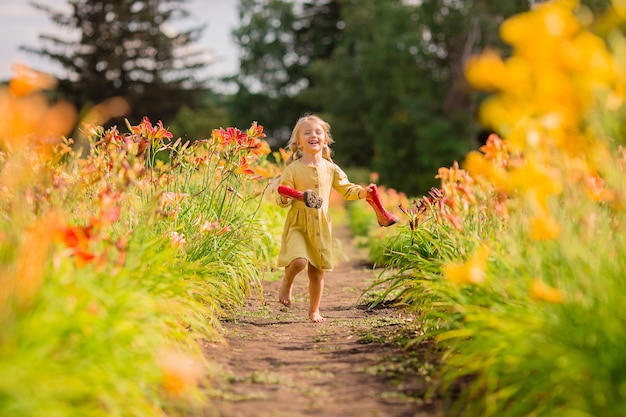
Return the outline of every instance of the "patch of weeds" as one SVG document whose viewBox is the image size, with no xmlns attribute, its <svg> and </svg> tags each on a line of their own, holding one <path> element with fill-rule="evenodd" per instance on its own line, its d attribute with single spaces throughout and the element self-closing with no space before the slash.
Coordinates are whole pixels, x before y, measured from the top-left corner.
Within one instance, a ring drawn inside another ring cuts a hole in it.
<svg viewBox="0 0 626 417">
<path fill-rule="evenodd" d="M 321 395 L 322 395 L 322 391 L 321 389 L 317 387 L 310 386 L 300 391 L 301 395 L 308 398 L 312 398 L 318 400 Z M 315 408 L 320 406 L 319 405 L 313 404 L 311 404 L 311 408 Z"/>
<path fill-rule="evenodd" d="M 330 341 L 330 337 L 321 335 L 320 335 L 313 337 L 313 342 L 316 343 L 320 343 Z"/>
<path fill-rule="evenodd" d="M 312 349 L 316 352 L 329 352 L 341 350 L 341 348 L 337 346 L 331 345 L 317 345 Z"/>
<path fill-rule="evenodd" d="M 367 306 L 377 305 L 379 303 L 385 298 L 385 289 L 381 288 L 375 289 L 372 287 L 361 294 L 359 298 L 359 302 L 360 302 Z"/>
<path fill-rule="evenodd" d="M 347 293 L 359 293 L 361 290 L 358 288 L 354 286 L 344 287 L 343 291 Z"/>
<path fill-rule="evenodd" d="M 228 382 L 233 383 L 247 383 L 267 385 L 277 385 L 289 387 L 293 387 L 297 384 L 290 378 L 278 373 L 262 371 L 255 371 L 251 373 L 251 374 L 239 377 L 231 374 L 227 378 Z"/>
<path fill-rule="evenodd" d="M 279 310 L 267 303 L 264 303 L 254 308 L 248 308 L 232 313 L 222 321 L 236 324 L 243 323 L 256 322 L 260 320 L 271 320 L 279 322 L 283 322 L 286 320 L 293 320 L 300 319 L 300 317 L 295 310 L 284 307 Z"/>
<path fill-rule="evenodd" d="M 391 334 L 390 329 L 395 326 L 399 326 L 403 324 L 402 319 L 382 316 L 377 316 L 373 317 L 370 317 L 353 324 L 358 335 L 360 335 L 358 342 L 363 344 L 372 343 L 386 343 L 388 339 L 387 335 Z"/>
<path fill-rule="evenodd" d="M 422 405 L 426 402 L 421 398 L 417 398 L 406 393 L 401 391 L 387 391 L 379 394 L 380 398 L 387 399 L 396 399 L 400 400 L 414 403 L 418 405 Z"/>
<path fill-rule="evenodd" d="M 357 341 L 357 343 L 362 344 L 379 343 L 383 343 L 384 341 L 384 337 L 375 335 L 374 332 L 369 332 L 363 333 Z"/>
<path fill-rule="evenodd" d="M 371 366 L 364 367 L 359 371 L 372 375 L 384 377 L 395 389 L 394 394 L 386 393 L 402 400 L 405 396 L 409 400 L 419 402 L 425 400 L 427 387 L 431 385 L 436 373 L 439 355 L 432 342 L 421 338 L 425 335 L 422 321 L 401 312 L 387 312 L 383 315 L 375 315 L 362 320 L 354 325 L 356 332 L 359 336 L 358 343 L 366 344 L 373 343 L 395 348 L 387 352 L 394 352 L 380 358 L 379 362 Z"/>
<path fill-rule="evenodd" d="M 276 410 L 266 413 L 260 414 L 256 417 L 304 417 L 304 415 L 299 413 L 295 413 L 291 410 L 287 411 Z"/>
<path fill-rule="evenodd" d="M 317 366 L 309 366 L 306 371 L 305 370 L 302 374 L 308 378 L 314 379 L 335 378 L 335 373 L 327 371 L 324 370 Z"/>
<path fill-rule="evenodd" d="M 231 402 L 239 402 L 255 400 L 264 400 L 268 399 L 267 393 L 259 392 L 249 392 L 245 394 L 241 394 L 230 392 L 223 392 L 219 397 L 221 400 Z"/>
</svg>

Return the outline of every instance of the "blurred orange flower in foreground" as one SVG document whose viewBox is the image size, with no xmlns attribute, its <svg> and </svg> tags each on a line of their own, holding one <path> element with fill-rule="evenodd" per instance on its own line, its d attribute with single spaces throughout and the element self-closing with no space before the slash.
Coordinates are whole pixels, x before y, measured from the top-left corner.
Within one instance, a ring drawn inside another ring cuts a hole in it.
<svg viewBox="0 0 626 417">
<path fill-rule="evenodd" d="M 28 145 L 41 145 L 52 146 L 59 142 L 63 136 L 69 134 L 77 121 L 77 112 L 73 105 L 66 101 L 61 100 L 51 103 L 45 95 L 39 91 L 53 89 L 56 85 L 56 80 L 51 76 L 31 69 L 23 65 L 14 65 L 15 76 L 10 82 L 8 87 L 0 88 L 0 147 L 5 150 L 11 152 L 19 150 Z"/>
<path fill-rule="evenodd" d="M 16 267 L 13 274 L 15 296 L 16 300 L 20 306 L 25 307 L 29 306 L 32 300 L 39 289 L 44 279 L 46 264 L 51 251 L 54 232 L 61 220 L 57 213 L 49 213 L 41 219 L 37 220 L 32 226 L 27 229 L 23 237 L 23 241 L 19 248 L 17 261 L 15 263 Z"/>
<path fill-rule="evenodd" d="M 189 356 L 185 354 L 171 351 L 161 353 L 158 359 L 158 363 L 163 375 L 163 387 L 165 391 L 176 396 L 181 396 L 184 392 L 197 386 L 204 373 L 204 370 L 201 364 L 195 361 Z"/>
</svg>

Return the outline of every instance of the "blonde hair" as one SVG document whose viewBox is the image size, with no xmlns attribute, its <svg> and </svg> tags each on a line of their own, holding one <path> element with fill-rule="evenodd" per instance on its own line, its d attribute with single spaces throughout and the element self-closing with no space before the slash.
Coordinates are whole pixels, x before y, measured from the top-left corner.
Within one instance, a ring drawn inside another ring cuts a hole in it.
<svg viewBox="0 0 626 417">
<path fill-rule="evenodd" d="M 323 129 L 327 142 L 324 147 L 322 153 L 322 157 L 332 162 L 330 145 L 334 143 L 333 139 L 330 132 L 330 124 L 322 119 L 318 116 L 311 114 L 307 114 L 298 119 L 292 131 L 287 147 L 287 149 L 292 152 L 285 164 L 288 165 L 292 162 L 301 157 L 298 150 L 297 141 L 302 129 L 302 125 L 306 122 L 313 122 L 319 124 Z"/>
</svg>

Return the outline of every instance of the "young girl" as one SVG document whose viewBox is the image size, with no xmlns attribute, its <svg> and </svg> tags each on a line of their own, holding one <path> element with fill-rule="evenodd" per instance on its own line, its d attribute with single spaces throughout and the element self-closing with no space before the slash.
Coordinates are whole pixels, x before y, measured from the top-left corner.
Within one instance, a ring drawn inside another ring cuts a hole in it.
<svg viewBox="0 0 626 417">
<path fill-rule="evenodd" d="M 280 193 L 276 194 L 278 204 L 283 207 L 291 206 L 285 222 L 278 261 L 278 267 L 286 267 L 279 295 L 279 302 L 290 308 L 292 304 L 292 292 L 295 276 L 307 267 L 309 282 L 309 317 L 314 322 L 325 322 L 319 311 L 324 285 L 324 272 L 333 270 L 331 223 L 329 216 L 328 204 L 332 187 L 348 200 L 365 199 L 374 186 L 364 187 L 351 183 L 343 171 L 331 159 L 329 145 L 333 143 L 330 133 L 330 125 L 316 115 L 307 115 L 298 120 L 293 130 L 288 146 L 292 153 L 282 174 L 279 185 L 295 190 L 306 191 L 319 197 L 318 204 L 313 204 L 294 198 L 290 198 Z"/>
</svg>

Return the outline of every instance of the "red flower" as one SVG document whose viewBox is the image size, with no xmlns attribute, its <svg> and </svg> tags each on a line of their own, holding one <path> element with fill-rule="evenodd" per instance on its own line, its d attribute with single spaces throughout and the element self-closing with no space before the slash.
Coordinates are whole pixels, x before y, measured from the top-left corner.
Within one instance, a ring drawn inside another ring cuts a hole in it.
<svg viewBox="0 0 626 417">
<path fill-rule="evenodd" d="M 220 139 L 220 143 L 225 145 L 229 145 L 233 143 L 241 144 L 245 139 L 247 135 L 240 130 L 232 127 L 228 127 L 225 131 L 222 127 L 217 131 L 214 130 L 214 135 L 217 134 L 217 138 Z"/>
<path fill-rule="evenodd" d="M 57 234 L 58 238 L 70 249 L 72 254 L 76 257 L 76 263 L 78 267 L 82 267 L 96 258 L 96 255 L 89 250 L 90 243 L 93 236 L 93 227 L 91 225 L 83 227 L 77 226 L 69 226 L 61 230 Z"/>
</svg>

